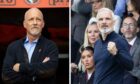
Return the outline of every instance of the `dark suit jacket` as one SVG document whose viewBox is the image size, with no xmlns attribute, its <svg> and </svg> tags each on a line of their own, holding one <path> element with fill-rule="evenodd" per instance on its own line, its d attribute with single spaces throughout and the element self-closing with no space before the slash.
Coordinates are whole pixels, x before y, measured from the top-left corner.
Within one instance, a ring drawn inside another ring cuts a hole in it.
<svg viewBox="0 0 140 84">
<path fill-rule="evenodd" d="M 140 39 L 137 37 L 133 45 L 130 49 L 130 53 L 133 58 L 134 66 L 132 70 L 132 71 L 129 72 L 131 73 L 127 72 L 126 73 L 124 79 L 124 84 L 137 84 L 137 79 L 139 79 L 140 81 Z M 138 83 L 139 84 L 140 84 L 140 82 Z"/>
<path fill-rule="evenodd" d="M 80 84 L 93 84 L 94 77 L 94 73 L 93 72 L 89 80 L 87 80 L 86 76 L 87 78 L 87 74 L 85 73 L 84 73 L 80 75 L 79 80 Z"/>
<path fill-rule="evenodd" d="M 89 80 L 87 80 L 87 73 L 83 72 L 82 72 L 78 74 L 75 74 L 74 81 L 72 84 L 93 84 L 94 76 L 94 71 L 92 74 Z"/>
<path fill-rule="evenodd" d="M 2 71 L 2 77 L 5 83 L 23 84 L 33 84 L 52 84 L 54 83 L 55 73 L 58 63 L 58 50 L 55 44 L 51 41 L 47 39 L 42 36 L 41 36 L 38 41 L 32 56 L 31 63 L 29 63 L 28 58 L 28 57 L 25 47 L 24 49 L 24 44 L 25 38 L 20 40 L 18 40 L 14 42 L 9 45 L 7 50 L 5 59 L 4 60 Z M 13 67 L 15 63 L 20 63 L 20 65 L 19 72 L 17 72 L 13 71 Z M 46 58 L 44 57 L 48 57 L 51 59 L 48 62 L 44 63 L 41 62 Z"/>
</svg>

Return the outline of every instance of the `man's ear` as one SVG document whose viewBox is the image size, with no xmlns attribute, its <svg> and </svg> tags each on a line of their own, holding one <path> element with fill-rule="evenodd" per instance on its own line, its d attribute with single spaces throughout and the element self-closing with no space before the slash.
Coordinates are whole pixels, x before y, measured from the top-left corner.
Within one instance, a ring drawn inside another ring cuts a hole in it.
<svg viewBox="0 0 140 84">
<path fill-rule="evenodd" d="M 114 18 L 113 23 L 114 26 L 116 21 L 116 20 Z"/>
<path fill-rule="evenodd" d="M 114 27 L 116 20 L 113 20 L 112 23 L 112 25 L 111 25 L 114 31 Z"/>
<path fill-rule="evenodd" d="M 138 33 L 140 29 L 138 28 L 140 27 L 137 27 L 137 31 L 136 32 Z"/>
<path fill-rule="evenodd" d="M 124 29 L 122 28 L 120 28 L 121 33 L 124 33 Z"/>
<path fill-rule="evenodd" d="M 43 23 L 42 27 L 43 29 L 45 25 L 45 21 L 43 19 Z"/>
<path fill-rule="evenodd" d="M 25 21 L 24 19 L 23 24 L 24 28 L 26 29 Z"/>
</svg>

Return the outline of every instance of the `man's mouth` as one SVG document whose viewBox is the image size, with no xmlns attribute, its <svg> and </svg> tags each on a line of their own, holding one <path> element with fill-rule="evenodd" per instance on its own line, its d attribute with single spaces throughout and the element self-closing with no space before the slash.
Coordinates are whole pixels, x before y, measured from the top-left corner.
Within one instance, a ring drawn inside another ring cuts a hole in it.
<svg viewBox="0 0 140 84">
<path fill-rule="evenodd" d="M 108 30 L 109 30 L 111 29 L 107 26 L 103 26 L 101 29 L 105 31 Z"/>
<path fill-rule="evenodd" d="M 103 25 L 102 28 L 108 28 L 108 26 L 107 25 Z"/>
</svg>

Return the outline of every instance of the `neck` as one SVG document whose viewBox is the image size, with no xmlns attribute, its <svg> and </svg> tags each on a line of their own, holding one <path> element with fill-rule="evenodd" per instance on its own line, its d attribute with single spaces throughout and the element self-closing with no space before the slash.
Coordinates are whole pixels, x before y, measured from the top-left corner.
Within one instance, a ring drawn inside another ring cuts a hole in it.
<svg viewBox="0 0 140 84">
<path fill-rule="evenodd" d="M 40 35 L 34 36 L 27 34 L 27 36 L 29 40 L 30 43 L 32 43 L 32 42 L 40 37 Z"/>
<path fill-rule="evenodd" d="M 105 34 L 101 34 L 102 39 L 104 42 L 108 34 L 107 33 Z"/>
<path fill-rule="evenodd" d="M 133 40 L 131 39 L 125 39 L 129 42 Z"/>
<path fill-rule="evenodd" d="M 93 73 L 95 70 L 95 68 L 90 68 L 92 69 L 87 69 L 87 73 Z"/>
<path fill-rule="evenodd" d="M 129 42 L 132 41 L 135 37 L 131 38 L 127 38 L 125 39 Z"/>
<path fill-rule="evenodd" d="M 109 34 L 113 31 L 110 29 L 101 29 L 100 32 L 101 36 L 103 41 L 105 41 L 108 35 Z"/>
<path fill-rule="evenodd" d="M 90 43 L 89 46 L 94 47 L 94 43 Z"/>
<path fill-rule="evenodd" d="M 133 17 L 136 21 L 137 21 L 139 17 L 139 15 L 135 10 L 133 13 L 132 11 Z"/>
</svg>

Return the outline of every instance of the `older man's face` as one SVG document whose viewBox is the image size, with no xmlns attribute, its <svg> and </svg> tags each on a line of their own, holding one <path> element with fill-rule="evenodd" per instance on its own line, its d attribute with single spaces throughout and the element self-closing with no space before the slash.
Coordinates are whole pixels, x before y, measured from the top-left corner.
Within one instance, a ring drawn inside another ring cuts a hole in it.
<svg viewBox="0 0 140 84">
<path fill-rule="evenodd" d="M 98 26 L 98 27 L 101 33 L 103 32 L 104 33 L 108 33 L 112 31 L 113 31 L 114 22 L 113 19 L 111 12 L 107 11 L 101 11 L 103 12 L 99 12 L 98 17 L 98 24 L 97 22 Z"/>
<path fill-rule="evenodd" d="M 24 26 L 26 29 L 28 34 L 34 36 L 40 35 L 42 30 L 44 26 L 44 22 L 42 14 L 39 10 L 35 9 L 30 9 L 32 10 L 28 11 L 26 15 L 25 14 Z"/>
<path fill-rule="evenodd" d="M 137 27 L 134 20 L 130 17 L 126 18 L 125 18 L 123 22 L 121 30 L 126 39 L 133 39 L 135 37 L 138 30 L 137 31 Z"/>
</svg>

